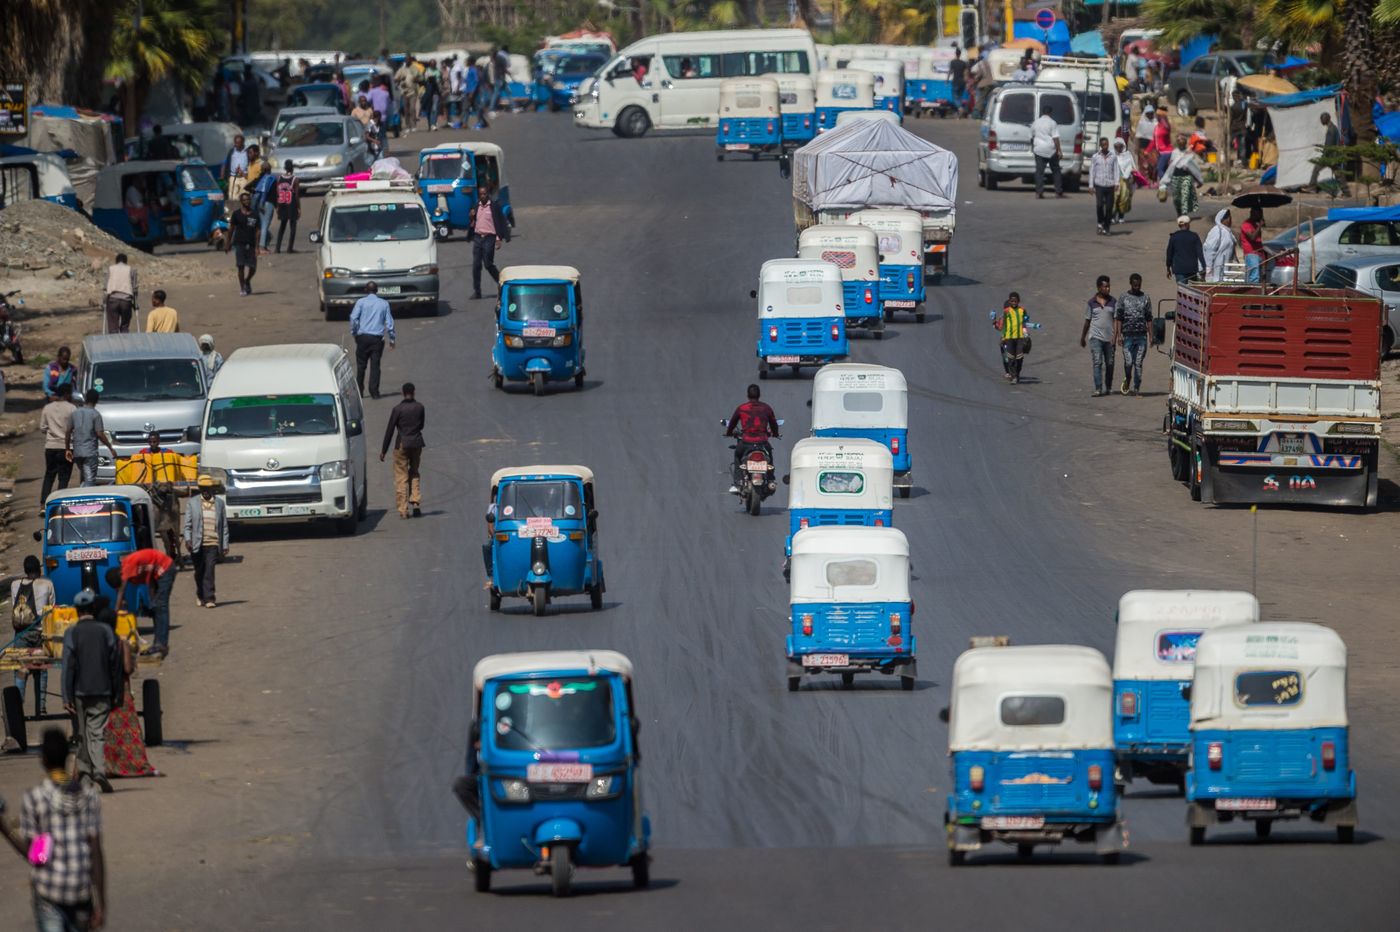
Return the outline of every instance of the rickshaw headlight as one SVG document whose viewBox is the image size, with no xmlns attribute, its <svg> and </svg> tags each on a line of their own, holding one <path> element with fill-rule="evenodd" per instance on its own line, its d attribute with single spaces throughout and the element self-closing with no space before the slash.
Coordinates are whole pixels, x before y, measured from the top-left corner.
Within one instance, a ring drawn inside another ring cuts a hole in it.
<svg viewBox="0 0 1400 932">
<path fill-rule="evenodd" d="M 969 769 L 968 776 L 970 789 L 975 792 L 982 792 L 985 786 L 985 769 L 981 766 L 974 766 Z"/>
<path fill-rule="evenodd" d="M 521 803 L 531 801 L 531 793 L 529 784 L 522 780 L 512 779 L 500 781 L 501 798 L 503 801 Z"/>
<path fill-rule="evenodd" d="M 521 336 L 503 335 L 503 341 L 506 347 L 517 349 L 524 347 L 524 340 Z"/>
<path fill-rule="evenodd" d="M 324 164 L 328 167 L 338 166 L 343 160 L 342 154 L 334 153 L 327 157 Z"/>
<path fill-rule="evenodd" d="M 330 462 L 323 464 L 319 467 L 319 474 L 322 481 L 339 479 L 343 479 L 347 477 L 349 464 L 347 460 L 339 460 Z"/>
<path fill-rule="evenodd" d="M 615 779 L 614 775 L 595 776 L 589 783 L 586 792 L 586 799 L 601 799 L 614 795 L 613 790 Z"/>
<path fill-rule="evenodd" d="M 532 571 L 536 576 L 541 576 L 547 573 L 548 567 L 542 562 L 538 562 L 532 565 Z"/>
<path fill-rule="evenodd" d="M 554 347 L 566 347 L 571 345 L 573 340 L 573 336 L 571 332 L 567 332 L 556 335 L 551 342 Z"/>
</svg>

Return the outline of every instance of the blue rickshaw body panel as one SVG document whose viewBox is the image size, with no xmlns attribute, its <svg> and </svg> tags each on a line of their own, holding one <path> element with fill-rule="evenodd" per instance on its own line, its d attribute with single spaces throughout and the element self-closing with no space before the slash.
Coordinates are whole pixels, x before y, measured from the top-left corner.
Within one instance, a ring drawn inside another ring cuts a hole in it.
<svg viewBox="0 0 1400 932">
<path fill-rule="evenodd" d="M 921 303 L 925 301 L 927 293 L 922 269 L 922 265 L 899 265 L 882 263 L 879 267 L 880 278 L 879 285 L 879 295 L 882 307 L 885 301 L 900 300 Z M 913 308 L 893 309 L 913 312 Z M 912 285 L 909 279 L 913 276 Z"/>
<path fill-rule="evenodd" d="M 865 280 L 843 280 L 842 287 L 845 304 L 844 312 L 847 321 L 859 321 L 871 319 L 879 319 L 882 315 L 879 279 L 871 281 Z M 867 303 L 865 299 L 867 294 L 871 300 Z"/>
<path fill-rule="evenodd" d="M 873 109 L 864 107 L 842 107 L 816 106 L 816 127 L 818 131 L 826 131 L 834 128 L 839 114 L 850 111 Z"/>
<path fill-rule="evenodd" d="M 875 99 L 875 108 L 889 111 L 899 116 L 901 124 L 903 120 L 902 99 L 897 96 L 877 96 Z"/>
<path fill-rule="evenodd" d="M 781 115 L 781 134 L 783 144 L 798 147 L 812 140 L 816 135 L 816 112 L 786 112 Z"/>
<path fill-rule="evenodd" d="M 1186 800 L 1191 802 L 1227 798 L 1273 798 L 1283 800 L 1319 800 L 1351 799 L 1356 797 L 1356 777 L 1350 766 L 1348 729 L 1344 727 L 1286 730 L 1198 730 L 1191 735 L 1192 769 L 1187 773 Z M 1222 761 L 1220 770 L 1210 770 L 1207 764 L 1208 746 L 1214 742 L 1222 745 Z M 1322 742 L 1332 742 L 1335 753 L 1335 767 L 1329 772 L 1321 764 Z"/>
<path fill-rule="evenodd" d="M 791 355 L 829 360 L 846 356 L 849 351 L 844 318 L 830 317 L 815 318 L 759 318 L 756 355 L 761 358 L 777 355 Z M 837 328 L 837 337 L 832 339 L 831 328 L 834 324 Z"/>
<path fill-rule="evenodd" d="M 716 144 L 721 148 L 730 144 L 747 144 L 751 146 L 767 148 L 777 147 L 781 141 L 780 123 L 777 117 L 768 118 L 758 117 L 724 117 L 719 119 L 716 134 Z"/>
<path fill-rule="evenodd" d="M 893 527 L 892 511 L 888 509 L 870 509 L 800 508 L 789 510 L 789 527 L 785 544 L 786 554 L 790 556 L 793 536 L 803 527 L 842 526 L 876 526 Z"/>
<path fill-rule="evenodd" d="M 1057 751 L 960 751 L 952 753 L 953 789 L 947 800 L 950 821 L 974 822 L 988 816 L 1043 816 L 1048 823 L 1111 823 L 1117 821 L 1118 796 L 1114 781 L 1114 753 L 1112 749 Z M 978 793 L 971 788 L 970 770 L 974 765 L 984 768 L 984 789 Z M 1093 765 L 1101 767 L 1101 789 L 1093 790 L 1088 787 L 1088 768 Z"/>
<path fill-rule="evenodd" d="M 912 461 L 908 445 L 908 432 L 906 428 L 834 428 L 828 427 L 811 431 L 814 437 L 824 437 L 858 439 L 869 439 L 891 450 L 894 472 L 898 474 L 910 472 Z M 893 441 L 897 439 L 899 452 L 895 454 Z"/>
<path fill-rule="evenodd" d="M 547 542 L 550 588 L 555 595 L 579 594 L 596 581 L 595 559 L 588 546 L 584 520 L 572 521 L 556 519 L 553 526 L 565 535 L 563 540 Z M 518 531 L 525 525 L 519 521 L 497 519 L 496 533 L 510 533 L 509 541 L 502 542 L 493 538 L 493 586 L 504 595 L 528 595 L 528 580 L 531 575 L 531 538 L 519 536 Z M 581 532 L 585 537 L 580 540 L 569 540 L 569 532 Z"/>
<path fill-rule="evenodd" d="M 855 658 L 898 659 L 913 658 L 915 651 L 915 640 L 910 630 L 910 601 L 839 603 L 798 603 L 790 606 L 792 631 L 787 640 L 787 656 L 793 658 L 815 653 L 843 653 Z M 890 645 L 892 613 L 900 616 L 900 645 Z M 804 635 L 802 618 L 808 614 L 812 617 L 812 635 Z"/>
<path fill-rule="evenodd" d="M 1114 680 L 1114 734 L 1118 757 L 1124 760 L 1147 762 L 1178 762 L 1184 765 L 1190 745 L 1189 718 L 1189 701 L 1183 693 L 1184 688 L 1190 685 L 1191 680 Z M 1136 694 L 1137 714 L 1129 717 L 1121 714 L 1121 697 L 1126 691 Z"/>
</svg>

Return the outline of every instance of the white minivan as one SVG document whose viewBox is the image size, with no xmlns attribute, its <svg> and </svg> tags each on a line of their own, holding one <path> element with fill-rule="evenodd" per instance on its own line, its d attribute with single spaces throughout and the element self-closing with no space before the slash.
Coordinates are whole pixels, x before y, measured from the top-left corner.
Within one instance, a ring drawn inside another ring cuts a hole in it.
<svg viewBox="0 0 1400 932">
<path fill-rule="evenodd" d="M 320 307 L 324 317 L 349 316 L 355 303 L 366 294 L 368 284 L 375 281 L 378 295 L 387 301 L 395 313 L 412 309 L 432 314 L 437 311 L 440 294 L 437 237 L 413 181 L 370 180 L 357 182 L 355 187 L 333 187 L 324 197 L 316 228 L 307 235 L 317 247 L 316 262 Z"/>
<path fill-rule="evenodd" d="M 351 360 L 342 348 L 333 344 L 288 344 L 240 348 L 228 357 L 210 388 L 203 424 L 200 470 L 226 485 L 229 522 L 246 524 L 334 520 L 340 533 L 354 534 L 357 522 L 367 517 L 367 455 L 363 407 Z"/>
<path fill-rule="evenodd" d="M 819 69 L 816 46 L 809 32 L 799 29 L 754 29 L 746 30 L 677 33 L 646 37 L 625 48 L 578 88 L 574 119 L 576 127 L 611 129 L 618 136 L 637 137 L 651 129 L 717 126 L 720 82 L 726 78 L 797 73 L 812 75 Z"/>
</svg>

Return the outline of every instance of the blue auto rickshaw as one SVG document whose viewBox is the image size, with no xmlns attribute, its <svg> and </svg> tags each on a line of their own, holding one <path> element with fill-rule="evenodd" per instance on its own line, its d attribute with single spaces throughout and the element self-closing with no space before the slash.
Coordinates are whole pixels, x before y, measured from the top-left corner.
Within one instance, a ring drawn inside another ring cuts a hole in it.
<svg viewBox="0 0 1400 932">
<path fill-rule="evenodd" d="M 492 611 L 499 611 L 504 596 L 528 598 L 536 616 L 543 615 L 550 600 L 558 596 L 588 593 L 593 611 L 602 609 L 605 586 L 602 561 L 597 548 L 597 515 L 592 471 L 583 466 L 532 466 L 500 469 L 491 477 L 491 507 L 486 517 L 492 539 L 485 549 Z"/>
<path fill-rule="evenodd" d="M 1190 705 L 1191 751 L 1185 789 L 1191 845 L 1204 843 L 1207 827 L 1237 820 L 1253 823 L 1257 838 L 1268 838 L 1275 821 L 1304 819 L 1335 827 L 1339 843 L 1353 843 L 1357 818 L 1357 784 L 1350 757 L 1346 688 L 1347 656 L 1345 644 L 1333 629 L 1312 623 L 1274 622 L 1216 628 L 1205 632 L 1197 642 Z"/>
<path fill-rule="evenodd" d="M 471 209 L 478 199 L 478 186 L 486 183 L 500 201 L 503 213 L 511 228 L 515 227 L 514 213 L 511 207 L 509 186 L 505 178 L 503 150 L 494 143 L 473 141 L 439 144 L 424 149 L 419 153 L 418 188 L 433 225 L 445 239 L 455 230 L 467 231 Z"/>
<path fill-rule="evenodd" d="M 994 840 L 1015 845 L 1020 859 L 1030 859 L 1035 845 L 1055 845 L 1070 841 L 1092 844 L 1105 863 L 1117 863 L 1128 840 L 1113 776 L 1114 752 L 1111 722 L 1112 682 L 1108 664 L 1100 652 L 1080 645 L 974 647 L 960 655 L 954 666 L 950 706 L 946 711 L 953 782 L 945 817 L 950 865 L 963 865 L 967 854 Z"/>
<path fill-rule="evenodd" d="M 638 716 L 633 702 L 632 663 L 622 654 L 604 649 L 500 654 L 479 660 L 473 672 L 473 717 L 466 775 L 454 788 L 469 813 L 466 840 L 477 892 L 489 891 L 494 870 L 527 869 L 549 875 L 554 896 L 568 896 L 576 867 L 630 867 L 635 888 L 649 885 L 650 820 L 643 810 L 639 785 Z"/>
<path fill-rule="evenodd" d="M 7 206 L 21 200 L 42 199 L 78 210 L 79 202 L 64 159 L 52 152 L 21 150 L 21 154 L 0 157 L 0 206 Z"/>
<path fill-rule="evenodd" d="M 901 124 L 904 116 L 904 65 L 902 61 L 893 59 L 853 59 L 844 67 L 851 71 L 866 71 L 874 76 L 874 109 L 883 109 L 895 114 Z"/>
<path fill-rule="evenodd" d="M 576 388 L 582 388 L 585 376 L 580 275 L 577 269 L 567 266 L 512 266 L 500 273 L 496 339 L 492 354 L 493 380 L 496 388 L 503 388 L 505 381 L 528 381 L 536 395 L 544 394 L 546 382 L 572 380 Z"/>
<path fill-rule="evenodd" d="M 925 304 L 927 296 L 924 271 L 923 219 L 917 211 L 904 208 L 875 209 L 870 207 L 847 215 L 846 222 L 863 226 L 873 231 L 877 238 L 880 304 L 886 322 L 892 322 L 897 311 L 912 314 L 916 322 L 923 323 L 926 318 Z"/>
<path fill-rule="evenodd" d="M 722 162 L 728 152 L 749 155 L 756 160 L 762 155 L 779 152 L 782 142 L 779 86 L 773 78 L 766 76 L 722 79 L 719 88 L 719 116 L 716 131 L 716 158 Z"/>
<path fill-rule="evenodd" d="M 538 109 L 546 106 L 553 112 L 570 109 L 581 82 L 591 76 L 608 61 L 607 56 L 563 48 L 547 48 L 535 53 L 533 65 L 534 81 L 532 95 L 534 106 Z"/>
<path fill-rule="evenodd" d="M 224 194 L 207 165 L 197 160 L 177 161 L 121 161 L 98 171 L 92 220 L 98 227 L 126 243 L 146 249 L 165 243 L 193 243 L 208 242 L 213 231 L 226 228 L 224 217 Z"/>
<path fill-rule="evenodd" d="M 919 55 L 914 74 L 910 75 L 906 66 L 906 110 L 921 116 L 931 111 L 943 117 L 960 107 L 961 101 L 954 91 L 950 64 L 956 54 L 952 49 L 939 49 Z"/>
<path fill-rule="evenodd" d="M 848 351 L 841 270 L 831 262 L 802 259 L 775 259 L 767 261 L 761 266 L 759 288 L 749 294 L 758 301 L 758 332 L 756 344 L 759 379 L 767 379 L 770 371 L 788 365 L 796 376 L 802 367 L 814 367 L 846 358 Z"/>
<path fill-rule="evenodd" d="M 852 687 L 856 673 L 878 673 L 900 676 L 902 689 L 913 690 L 916 681 L 915 640 L 911 627 L 913 608 L 910 592 L 909 542 L 903 532 L 889 527 L 835 527 L 801 529 L 793 538 L 790 566 L 790 600 L 791 630 L 786 643 L 788 691 L 797 691 L 804 674 L 839 673 L 844 687 Z"/>
<path fill-rule="evenodd" d="M 107 571 L 120 567 L 121 560 L 132 552 L 152 547 L 155 514 L 149 493 L 139 486 L 111 485 L 67 489 L 52 493 L 45 503 L 43 512 L 44 526 L 34 537 L 40 543 L 45 575 L 54 583 L 56 604 L 69 605 L 80 590 L 90 589 L 115 600 L 118 593 L 106 580 Z M 144 601 L 144 593 L 128 592 L 127 604 L 133 606 Z"/>
<path fill-rule="evenodd" d="M 1113 670 L 1114 682 L 1114 732 L 1119 783 L 1127 784 L 1140 775 L 1155 784 L 1184 785 L 1190 745 L 1189 705 L 1196 645 L 1203 632 L 1217 627 L 1253 623 L 1259 620 L 1259 602 L 1248 592 L 1197 590 L 1134 590 L 1123 595 L 1118 606 Z"/>
<path fill-rule="evenodd" d="M 899 369 L 863 363 L 836 363 L 822 367 L 814 377 L 811 403 L 813 436 L 831 438 L 864 438 L 886 447 L 891 454 L 894 487 L 901 498 L 908 498 L 912 488 L 912 459 L 908 442 L 908 393 L 906 378 Z"/>
<path fill-rule="evenodd" d="M 770 74 L 778 83 L 782 144 L 785 149 L 796 149 L 815 138 L 817 130 L 814 81 L 809 75 L 797 73 Z"/>
<path fill-rule="evenodd" d="M 863 226 L 838 223 L 819 223 L 802 230 L 798 239 L 798 254 L 800 258 L 830 262 L 839 268 L 842 279 L 847 329 L 859 328 L 868 330 L 877 339 L 882 339 L 885 326 L 885 316 L 882 308 L 878 238 L 874 231 Z"/>
<path fill-rule="evenodd" d="M 893 527 L 893 463 L 889 448 L 867 439 L 811 437 L 797 441 L 791 453 L 791 473 L 785 478 L 789 488 L 789 523 L 785 553 L 791 554 L 792 538 L 800 530 L 810 527 L 835 526 Z"/>
<path fill-rule="evenodd" d="M 818 134 L 835 128 L 837 116 L 845 111 L 875 109 L 875 76 L 869 72 L 853 70 L 824 71 L 816 73 L 815 82 L 815 101 L 816 123 Z"/>
</svg>

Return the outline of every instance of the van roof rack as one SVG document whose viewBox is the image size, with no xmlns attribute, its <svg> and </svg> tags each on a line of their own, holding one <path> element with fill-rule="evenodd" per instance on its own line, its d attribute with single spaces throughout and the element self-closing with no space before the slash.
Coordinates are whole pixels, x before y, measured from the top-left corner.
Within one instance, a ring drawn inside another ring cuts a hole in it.
<svg viewBox="0 0 1400 932">
<path fill-rule="evenodd" d="M 1061 67 L 1112 71 L 1114 67 L 1113 60 L 1105 57 L 1101 58 L 1057 55 L 1044 55 L 1038 61 L 1040 69 L 1055 67 Z"/>
<path fill-rule="evenodd" d="M 332 180 L 329 191 L 336 192 L 374 191 L 399 190 L 411 191 L 416 190 L 416 182 L 411 179 L 401 179 L 397 180 L 385 179 L 348 180 L 341 178 Z"/>
</svg>

